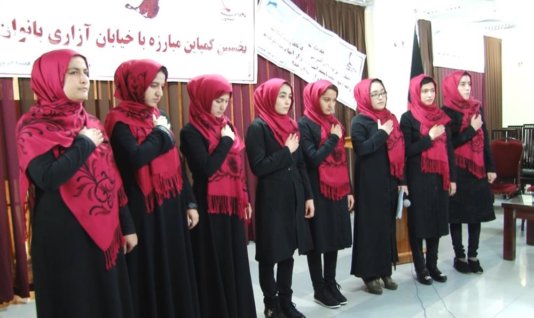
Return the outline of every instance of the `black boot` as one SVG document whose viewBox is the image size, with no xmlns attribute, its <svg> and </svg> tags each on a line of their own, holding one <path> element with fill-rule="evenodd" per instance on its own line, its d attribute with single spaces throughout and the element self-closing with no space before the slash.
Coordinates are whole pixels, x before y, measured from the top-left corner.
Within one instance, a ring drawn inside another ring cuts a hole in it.
<svg viewBox="0 0 534 318">
<path fill-rule="evenodd" d="M 305 318 L 305 317 L 301 312 L 297 310 L 294 303 L 290 300 L 280 299 L 280 304 L 282 311 L 286 318 Z"/>
<path fill-rule="evenodd" d="M 338 301 L 340 305 L 345 305 L 348 303 L 347 299 L 340 291 L 340 285 L 334 280 L 332 281 L 326 281 L 326 287 L 330 292 L 333 297 Z"/>
<path fill-rule="evenodd" d="M 264 312 L 265 318 L 286 318 L 286 316 L 284 315 L 280 305 L 279 299 L 278 298 L 274 298 L 274 299 L 265 300 L 265 308 Z"/>
</svg>

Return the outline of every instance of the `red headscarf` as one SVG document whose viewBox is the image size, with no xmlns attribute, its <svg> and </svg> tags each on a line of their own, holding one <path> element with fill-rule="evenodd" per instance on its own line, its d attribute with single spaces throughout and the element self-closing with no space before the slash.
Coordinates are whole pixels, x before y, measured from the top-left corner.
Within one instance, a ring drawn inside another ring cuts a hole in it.
<svg viewBox="0 0 534 318">
<path fill-rule="evenodd" d="M 466 75 L 470 77 L 469 73 L 462 71 L 455 71 L 444 78 L 442 85 L 444 103 L 444 107 L 447 107 L 463 114 L 463 118 L 461 124 L 460 131 L 464 130 L 470 125 L 470 121 L 472 117 L 480 114 L 481 102 L 475 99 L 471 96 L 467 101 L 461 96 L 458 90 L 458 86 L 462 76 Z M 472 139 L 455 149 L 455 160 L 457 165 L 462 168 L 466 169 L 479 179 L 485 178 L 486 173 L 484 163 L 484 134 L 482 129 L 478 129 L 475 135 Z"/>
<path fill-rule="evenodd" d="M 394 114 L 385 108 L 381 110 L 376 110 L 372 107 L 372 103 L 370 93 L 372 81 L 376 81 L 382 85 L 381 81 L 374 79 L 364 79 L 357 84 L 354 89 L 354 97 L 357 103 L 357 109 L 358 113 L 369 118 L 370 118 L 376 122 L 380 120 L 382 124 L 391 119 L 393 123 L 393 131 L 388 135 L 387 144 L 388 157 L 390 165 L 390 174 L 400 180 L 403 179 L 405 160 L 405 148 L 404 139 L 397 119 Z"/>
<path fill-rule="evenodd" d="M 245 219 L 245 210 L 248 205 L 248 196 L 246 188 L 244 165 L 242 159 L 244 144 L 228 117 L 224 115 L 219 119 L 211 114 L 212 102 L 225 93 L 232 94 L 232 86 L 225 78 L 219 75 L 203 75 L 192 79 L 187 85 L 188 94 L 190 98 L 189 111 L 189 121 L 202 135 L 209 142 L 208 150 L 210 154 L 215 150 L 220 141 L 222 128 L 229 124 L 236 135 L 231 149 L 220 167 L 208 180 L 207 195 L 208 213 L 217 214 L 237 215 L 241 219 Z"/>
<path fill-rule="evenodd" d="M 430 129 L 435 125 L 446 125 L 451 119 L 437 106 L 435 102 L 430 106 L 426 106 L 421 99 L 421 84 L 424 78 L 430 78 L 428 75 L 422 74 L 413 78 L 410 82 L 410 88 L 409 93 L 410 101 L 408 107 L 415 119 L 419 121 L 420 125 L 420 131 L 421 135 L 427 135 Z M 443 189 L 448 190 L 450 185 L 449 166 L 447 148 L 447 137 L 445 133 L 434 139 L 430 148 L 422 152 L 421 159 L 422 171 L 425 173 L 436 173 L 441 175 L 443 180 Z M 435 89 L 437 83 L 432 79 Z"/>
<path fill-rule="evenodd" d="M 288 85 L 292 90 L 291 86 L 286 80 L 278 78 L 272 78 L 257 87 L 254 93 L 254 99 L 255 109 L 261 119 L 265 121 L 273 133 L 275 138 L 282 147 L 285 147 L 285 142 L 290 134 L 299 134 L 297 122 L 288 115 L 281 115 L 276 112 L 275 107 L 279 92 L 283 84 Z M 293 100 L 291 106 L 293 106 Z"/>
<path fill-rule="evenodd" d="M 57 158 L 71 145 L 83 127 L 103 129 L 98 119 L 86 113 L 82 103 L 69 100 L 63 90 L 65 75 L 72 58 L 78 56 L 85 58 L 76 52 L 64 49 L 49 52 L 44 54 L 34 62 L 31 77 L 31 85 L 38 101 L 20 119 L 17 125 L 17 150 L 19 161 L 21 202 L 23 202 L 30 184 L 26 171 L 31 161 L 35 158 L 51 150 Z M 119 222 L 119 205 L 123 207 L 127 203 L 120 176 L 114 162 L 112 151 L 105 133 L 104 140 L 90 155 L 83 166 L 66 182 L 59 187 L 61 197 L 69 209 L 89 236 L 105 254 L 106 268 L 112 268 L 123 240 Z"/>
<path fill-rule="evenodd" d="M 113 108 L 107 116 L 105 123 L 107 133 L 111 136 L 116 122 L 121 122 L 129 126 L 131 133 L 140 145 L 152 131 L 154 127 L 153 116 L 160 117 L 160 110 L 156 107 L 152 107 L 145 104 L 144 99 L 145 92 L 160 70 L 167 76 L 167 70 L 160 64 L 151 60 L 131 60 L 123 63 L 117 68 L 114 78 L 116 88 L 115 95 L 120 101 L 119 105 Z M 172 198 L 181 192 L 183 184 L 181 166 L 178 150 L 174 146 L 171 150 L 157 157 L 137 170 L 136 175 L 137 182 L 143 194 L 147 212 L 150 213 L 154 210 L 155 204 L 161 205 L 165 199 Z"/>
<path fill-rule="evenodd" d="M 320 146 L 329 138 L 331 126 L 339 124 L 342 128 L 342 134 L 337 145 L 333 152 L 326 157 L 321 163 L 318 168 L 321 193 L 326 197 L 333 200 L 340 200 L 350 192 L 350 185 L 346 154 L 344 147 L 344 143 L 345 129 L 334 115 L 325 115 L 322 110 L 320 104 L 320 97 L 330 88 L 335 87 L 332 83 L 326 80 L 320 80 L 313 83 L 307 84 L 304 89 L 303 93 L 304 107 L 305 105 L 304 115 L 321 127 Z"/>
</svg>

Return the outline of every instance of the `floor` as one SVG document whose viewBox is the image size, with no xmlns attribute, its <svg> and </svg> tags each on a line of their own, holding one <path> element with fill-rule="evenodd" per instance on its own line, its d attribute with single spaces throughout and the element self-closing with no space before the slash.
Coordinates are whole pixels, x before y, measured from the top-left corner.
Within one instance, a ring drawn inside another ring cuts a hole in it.
<svg viewBox="0 0 534 318">
<path fill-rule="evenodd" d="M 396 291 L 385 290 L 379 297 L 366 292 L 362 281 L 349 275 L 351 256 L 351 249 L 340 251 L 338 260 L 337 279 L 350 303 L 338 309 L 328 309 L 320 306 L 313 301 L 313 292 L 309 276 L 305 257 L 296 255 L 293 281 L 294 301 L 299 309 L 309 318 L 344 317 L 459 317 L 496 317 L 500 318 L 509 317 L 517 318 L 534 317 L 534 247 L 525 245 L 525 232 L 517 231 L 516 261 L 506 261 L 502 259 L 502 233 L 503 217 L 500 202 L 496 201 L 497 220 L 483 224 L 479 252 L 479 258 L 485 272 L 481 275 L 462 274 L 455 271 L 452 266 L 453 255 L 450 237 L 443 237 L 440 242 L 438 267 L 449 277 L 446 283 L 435 283 L 430 286 L 424 286 L 416 282 L 413 266 L 409 264 L 398 265 L 392 276 L 400 286 Z M 36 318 L 34 303 L 32 299 L 28 304 L 14 305 L 0 311 L 0 318 Z M 258 317 L 263 317 L 262 295 L 258 282 L 257 264 L 254 260 L 254 243 L 248 246 Z"/>
</svg>

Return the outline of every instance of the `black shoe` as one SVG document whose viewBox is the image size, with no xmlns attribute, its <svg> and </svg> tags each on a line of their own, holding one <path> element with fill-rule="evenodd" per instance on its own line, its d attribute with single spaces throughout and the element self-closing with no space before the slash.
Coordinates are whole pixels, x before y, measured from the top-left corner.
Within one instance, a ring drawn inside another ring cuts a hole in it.
<svg viewBox="0 0 534 318">
<path fill-rule="evenodd" d="M 380 295 L 382 294 L 383 290 L 381 285 L 379 281 L 379 279 L 373 279 L 366 281 L 364 280 L 366 286 L 369 292 L 373 294 Z"/>
<path fill-rule="evenodd" d="M 281 309 L 279 303 L 274 304 L 276 305 L 270 306 L 266 306 L 264 312 L 265 318 L 286 318 Z"/>
<path fill-rule="evenodd" d="M 289 303 L 283 303 L 282 301 L 281 306 L 282 311 L 286 318 L 305 318 L 305 316 L 300 312 L 296 309 L 295 304 L 291 302 Z"/>
<path fill-rule="evenodd" d="M 474 260 L 468 259 L 468 266 L 471 272 L 478 274 L 482 274 L 483 272 L 483 270 L 478 259 Z"/>
<path fill-rule="evenodd" d="M 453 266 L 458 272 L 463 273 L 471 273 L 472 271 L 470 266 L 465 258 L 454 258 L 454 264 Z"/>
<path fill-rule="evenodd" d="M 421 272 L 417 272 L 417 280 L 422 284 L 427 285 L 431 285 L 433 281 L 432 277 L 430 275 L 428 270 L 424 270 Z"/>
<path fill-rule="evenodd" d="M 429 266 L 428 271 L 433 280 L 438 282 L 443 283 L 447 281 L 447 276 L 440 271 L 437 267 L 430 267 Z"/>
<path fill-rule="evenodd" d="M 330 292 L 326 286 L 324 286 L 314 292 L 314 301 L 327 308 L 334 309 L 339 308 L 340 304 L 334 297 Z"/>
<path fill-rule="evenodd" d="M 382 279 L 384 283 L 384 288 L 391 290 L 395 290 L 398 288 L 398 284 L 392 280 L 391 276 L 384 276 L 386 277 L 382 277 Z"/>
<path fill-rule="evenodd" d="M 347 299 L 340 291 L 340 285 L 335 281 L 330 282 L 326 281 L 326 286 L 331 295 L 338 301 L 340 305 L 345 305 L 348 303 Z"/>
</svg>

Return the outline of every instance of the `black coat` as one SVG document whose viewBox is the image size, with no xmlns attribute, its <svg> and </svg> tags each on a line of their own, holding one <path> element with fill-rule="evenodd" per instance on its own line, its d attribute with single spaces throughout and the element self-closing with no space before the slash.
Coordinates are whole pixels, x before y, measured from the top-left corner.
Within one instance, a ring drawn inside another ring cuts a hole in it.
<svg viewBox="0 0 534 318">
<path fill-rule="evenodd" d="M 410 111 L 406 111 L 401 118 L 400 125 L 404 135 L 407 161 L 406 165 L 407 173 L 407 182 L 411 201 L 411 205 L 408 209 L 408 226 L 411 236 L 418 238 L 436 238 L 448 234 L 448 213 L 449 199 L 448 190 L 443 189 L 443 183 L 441 175 L 432 173 L 423 173 L 421 166 L 421 153 L 432 146 L 432 141 L 429 135 L 422 136 L 420 132 L 420 122 L 415 119 Z M 447 139 L 447 149 L 449 165 L 449 174 L 451 183 L 456 181 L 456 170 L 450 132 L 448 128 L 446 129 Z"/>
<path fill-rule="evenodd" d="M 328 199 L 321 194 L 318 167 L 334 150 L 339 141 L 339 137 L 332 133 L 321 146 L 321 127 L 317 124 L 306 117 L 301 117 L 299 121 L 300 139 L 300 147 L 303 152 L 314 198 L 315 213 L 313 218 L 310 221 L 311 232 L 313 237 L 314 249 L 321 253 L 338 250 L 352 246 L 352 233 L 349 214 L 347 197 L 337 200 Z"/>
<path fill-rule="evenodd" d="M 356 154 L 356 160 L 354 172 L 354 181 L 356 197 L 356 205 L 354 221 L 354 239 L 351 274 L 364 278 L 391 276 L 392 270 L 392 264 L 398 261 L 396 242 L 396 212 L 399 181 L 390 174 L 390 166 L 387 151 L 387 143 L 388 135 L 384 130 L 379 130 L 376 122 L 365 116 L 359 115 L 353 118 L 351 126 L 351 137 L 354 150 Z"/>
<path fill-rule="evenodd" d="M 32 232 L 32 248 L 33 274 L 37 315 L 43 318 L 68 318 L 72 317 L 89 318 L 97 317 L 108 318 L 122 318 L 133 317 L 133 305 L 124 254 L 119 250 L 115 266 L 106 271 L 106 259 L 104 254 L 87 234 L 61 197 L 59 187 L 76 173 L 95 149 L 95 145 L 86 137 L 77 137 L 71 147 L 67 148 L 59 157 L 55 157 L 52 150 L 31 160 L 27 170 L 28 177 L 35 186 L 36 198 L 31 220 Z M 119 213 L 123 235 L 136 233 L 127 207 L 123 207 Z"/>
<path fill-rule="evenodd" d="M 218 214 L 208 214 L 207 209 L 207 197 L 208 179 L 220 168 L 227 156 L 233 144 L 233 140 L 229 137 L 222 137 L 212 153 L 208 153 L 209 143 L 195 127 L 189 123 L 180 131 L 180 148 L 187 161 L 193 177 L 193 190 L 198 203 L 198 209 L 200 217 L 199 223 L 191 232 L 197 279 L 198 283 L 202 317 L 239 318 L 257 317 L 248 259 L 247 244 L 244 221 L 236 215 Z"/>
<path fill-rule="evenodd" d="M 493 195 L 486 176 L 481 179 L 477 178 L 467 170 L 457 167 L 457 194 L 450 198 L 449 215 L 449 223 L 476 223 L 494 220 L 495 216 L 493 205 Z M 470 125 L 461 131 L 461 125 L 463 118 L 463 114 L 445 106 L 444 105 L 443 109 L 451 119 L 450 125 L 452 143 L 454 148 L 459 147 L 469 141 L 475 136 L 476 132 Z M 484 134 L 484 165 L 487 172 L 495 172 L 495 166 L 491 152 L 489 138 L 485 123 L 484 122 L 481 128 Z"/>
<path fill-rule="evenodd" d="M 308 222 L 305 218 L 305 200 L 312 199 L 313 197 L 304 161 L 300 147 L 292 154 L 287 147 L 279 145 L 271 130 L 263 120 L 256 118 L 248 128 L 245 141 L 248 159 L 252 171 L 258 178 L 255 207 L 256 243 L 256 260 L 267 263 L 275 263 L 290 258 L 298 247 L 300 255 L 309 251 L 313 248 L 312 239 Z"/>
<path fill-rule="evenodd" d="M 187 205 L 196 203 L 189 182 L 182 166 L 183 187 L 181 192 L 175 196 L 164 200 L 160 206 L 156 204 L 153 212 L 147 213 L 144 196 L 135 178 L 137 170 L 146 165 L 159 156 L 175 148 L 174 137 L 167 129 L 154 128 L 140 145 L 131 132 L 130 127 L 119 121 L 114 127 L 110 140 L 128 198 L 128 203 L 137 229 L 139 244 L 127 257 L 128 267 L 136 311 L 136 317 L 199 317 L 200 313 L 195 276 L 195 271 L 189 231 L 187 227 L 186 211 Z"/>
</svg>

